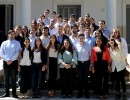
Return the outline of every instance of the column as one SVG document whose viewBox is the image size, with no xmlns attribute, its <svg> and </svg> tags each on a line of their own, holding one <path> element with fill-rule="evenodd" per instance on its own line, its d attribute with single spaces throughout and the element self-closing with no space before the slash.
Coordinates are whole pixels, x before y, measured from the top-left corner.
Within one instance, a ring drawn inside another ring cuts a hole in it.
<svg viewBox="0 0 130 100">
<path fill-rule="evenodd" d="M 31 0 L 22 0 L 22 25 L 25 25 L 29 27 L 30 29 L 31 17 Z"/>
<path fill-rule="evenodd" d="M 106 6 L 107 4 L 107 12 L 106 10 L 107 16 L 106 21 L 107 27 L 110 31 L 118 25 L 116 25 L 117 21 L 116 23 L 117 20 L 116 17 L 117 19 L 117 15 L 116 12 L 117 14 L 116 9 L 116 0 L 107 0 L 106 4 L 107 2 Z"/>
</svg>

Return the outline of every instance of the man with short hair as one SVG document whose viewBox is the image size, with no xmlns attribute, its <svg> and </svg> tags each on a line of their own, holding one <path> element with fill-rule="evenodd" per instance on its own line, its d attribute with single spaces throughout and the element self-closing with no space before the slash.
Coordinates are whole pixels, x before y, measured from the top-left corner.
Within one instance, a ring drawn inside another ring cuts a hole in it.
<svg viewBox="0 0 130 100">
<path fill-rule="evenodd" d="M 4 41 L 1 46 L 0 50 L 0 54 L 3 60 L 3 65 L 5 80 L 5 94 L 0 97 L 9 97 L 10 95 L 9 91 L 10 87 L 10 78 L 11 78 L 12 94 L 12 95 L 14 98 L 18 98 L 18 96 L 16 94 L 16 75 L 17 65 L 18 67 L 17 63 L 17 59 L 21 48 L 21 46 L 19 42 L 15 40 L 15 32 L 12 30 L 11 29 L 8 33 L 8 40 Z"/>
</svg>

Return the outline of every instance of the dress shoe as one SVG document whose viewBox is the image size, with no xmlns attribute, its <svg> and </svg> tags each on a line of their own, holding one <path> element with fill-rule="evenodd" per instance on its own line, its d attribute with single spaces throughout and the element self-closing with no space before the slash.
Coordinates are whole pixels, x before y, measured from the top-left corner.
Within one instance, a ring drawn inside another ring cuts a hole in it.
<svg viewBox="0 0 130 100">
<path fill-rule="evenodd" d="M 63 93 L 61 97 L 63 98 L 66 98 L 66 95 L 64 94 Z"/>
<path fill-rule="evenodd" d="M 32 98 L 36 98 L 36 94 L 34 92 L 31 97 Z"/>
<path fill-rule="evenodd" d="M 121 94 L 120 93 L 116 93 L 115 99 L 120 99 L 121 98 Z"/>
<path fill-rule="evenodd" d="M 14 99 L 15 98 L 20 98 L 15 94 L 13 94 Z"/>
<path fill-rule="evenodd" d="M 68 98 L 72 98 L 72 94 L 68 94 Z"/>
<path fill-rule="evenodd" d="M 90 98 L 89 94 L 85 94 L 85 98 Z"/>
<path fill-rule="evenodd" d="M 9 94 L 5 93 L 5 94 L 0 97 L 0 98 L 9 97 Z"/>
<path fill-rule="evenodd" d="M 80 94 L 79 94 L 78 93 L 77 98 L 80 98 L 84 95 Z"/>
</svg>

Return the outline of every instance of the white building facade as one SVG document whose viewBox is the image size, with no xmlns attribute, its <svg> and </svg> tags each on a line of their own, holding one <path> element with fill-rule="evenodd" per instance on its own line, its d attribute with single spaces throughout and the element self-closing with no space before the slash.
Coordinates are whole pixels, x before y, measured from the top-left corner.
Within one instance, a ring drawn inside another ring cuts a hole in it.
<svg viewBox="0 0 130 100">
<path fill-rule="evenodd" d="M 2 25 L 0 25 L 0 31 L 3 31 L 5 34 L 7 31 L 8 30 L 16 25 L 27 25 L 29 28 L 32 19 L 36 19 L 38 18 L 40 14 L 42 14 L 44 10 L 49 9 L 51 13 L 51 11 L 55 11 L 59 13 L 65 14 L 67 17 L 69 14 L 70 13 L 74 13 L 78 16 L 82 16 L 83 17 L 88 13 L 94 18 L 96 23 L 98 23 L 98 21 L 102 19 L 106 21 L 106 25 L 109 30 L 112 30 L 112 28 L 116 28 L 117 27 L 121 30 L 123 37 L 125 37 L 127 41 L 129 48 L 129 53 L 130 51 L 130 38 L 129 40 L 130 34 L 130 0 L 0 0 L 0 11 L 2 18 L 1 16 L 0 21 L 2 21 Z"/>
</svg>

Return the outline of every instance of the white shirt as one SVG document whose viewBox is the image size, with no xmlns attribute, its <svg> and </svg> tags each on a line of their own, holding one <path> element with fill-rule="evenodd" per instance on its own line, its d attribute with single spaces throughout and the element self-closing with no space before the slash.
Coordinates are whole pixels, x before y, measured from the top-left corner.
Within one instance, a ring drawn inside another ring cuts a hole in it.
<svg viewBox="0 0 130 100">
<path fill-rule="evenodd" d="M 90 59 L 91 53 L 91 46 L 87 43 L 85 41 L 83 45 L 78 44 L 80 43 L 78 42 L 76 45 L 76 50 L 78 54 L 78 61 L 86 61 Z"/>
<path fill-rule="evenodd" d="M 36 36 L 33 36 L 31 35 L 29 36 L 31 49 L 35 48 L 34 47 L 34 43 L 36 38 Z"/>
<path fill-rule="evenodd" d="M 124 51 L 126 57 L 127 59 L 128 51 L 128 47 L 127 43 L 125 39 L 121 37 L 121 41 Z M 118 41 L 116 39 L 116 41 L 118 45 Z"/>
<path fill-rule="evenodd" d="M 110 55 L 112 60 L 112 66 L 111 64 L 112 70 L 113 73 L 115 71 L 115 67 L 117 71 L 118 72 L 124 69 L 125 67 L 126 69 L 125 55 L 123 51 L 123 48 L 120 48 L 112 51 L 111 47 L 109 50 L 110 51 Z"/>
<path fill-rule="evenodd" d="M 52 29 L 49 28 L 49 30 L 50 36 L 54 34 L 57 36 L 57 28 L 55 27 Z"/>
<path fill-rule="evenodd" d="M 49 36 L 45 37 L 43 36 L 44 35 L 40 36 L 40 38 L 44 47 L 45 47 L 49 44 L 50 40 L 50 37 Z"/>
<path fill-rule="evenodd" d="M 73 37 L 72 35 L 68 38 L 70 38 L 70 41 L 74 47 L 75 49 L 75 47 L 78 42 L 78 37 Z"/>
<path fill-rule="evenodd" d="M 57 29 L 58 25 L 63 26 L 63 22 L 59 23 L 60 22 L 56 22 L 55 26 Z"/>
<path fill-rule="evenodd" d="M 55 51 L 55 49 L 54 48 L 50 48 L 49 51 L 49 57 L 57 58 L 57 53 L 59 52 Z"/>
<path fill-rule="evenodd" d="M 23 52 L 23 56 L 21 60 L 20 61 L 20 65 L 24 65 L 29 66 L 31 65 L 31 61 L 29 56 L 29 52 L 25 47 L 25 50 Z"/>
<path fill-rule="evenodd" d="M 41 52 L 38 52 L 34 51 L 33 56 L 34 54 L 33 63 L 41 63 L 42 62 L 41 59 Z"/>
</svg>

